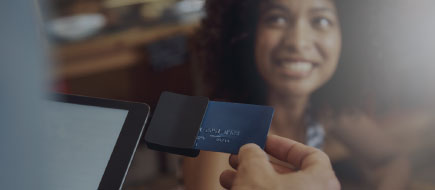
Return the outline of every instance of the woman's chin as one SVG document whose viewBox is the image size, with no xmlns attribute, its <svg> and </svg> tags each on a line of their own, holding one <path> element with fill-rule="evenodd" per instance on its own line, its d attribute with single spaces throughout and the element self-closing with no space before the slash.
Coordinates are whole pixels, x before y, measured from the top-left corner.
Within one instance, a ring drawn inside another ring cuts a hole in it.
<svg viewBox="0 0 435 190">
<path fill-rule="evenodd" d="M 315 85 L 299 84 L 283 84 L 274 87 L 279 94 L 281 94 L 287 97 L 296 97 L 301 98 L 308 97 L 316 90 L 316 86 Z"/>
</svg>

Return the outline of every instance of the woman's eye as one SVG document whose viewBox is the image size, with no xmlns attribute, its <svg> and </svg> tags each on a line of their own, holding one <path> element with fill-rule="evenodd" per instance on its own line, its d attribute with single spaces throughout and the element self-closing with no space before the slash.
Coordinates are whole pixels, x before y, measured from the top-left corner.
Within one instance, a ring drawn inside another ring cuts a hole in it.
<svg viewBox="0 0 435 190">
<path fill-rule="evenodd" d="M 313 19 L 313 23 L 314 27 L 321 29 L 326 29 L 332 26 L 333 24 L 333 23 L 330 19 L 323 17 L 318 17 Z"/>
<path fill-rule="evenodd" d="M 277 27 L 286 26 L 288 22 L 288 21 L 285 17 L 277 15 L 270 15 L 272 16 L 267 16 L 265 19 L 266 24 L 270 25 L 271 26 Z"/>
</svg>

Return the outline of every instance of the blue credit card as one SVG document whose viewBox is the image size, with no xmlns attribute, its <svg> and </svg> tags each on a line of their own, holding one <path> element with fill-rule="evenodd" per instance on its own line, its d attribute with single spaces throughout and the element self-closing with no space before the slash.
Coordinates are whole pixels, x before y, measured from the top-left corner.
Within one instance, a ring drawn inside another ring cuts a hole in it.
<svg viewBox="0 0 435 190">
<path fill-rule="evenodd" d="M 209 101 L 201 126 L 198 132 L 194 147 L 195 149 L 236 154 L 238 153 L 240 147 L 249 143 L 255 143 L 264 149 L 265 143 L 272 119 L 274 111 L 272 107 L 266 106 L 244 104 L 223 102 Z"/>
</svg>

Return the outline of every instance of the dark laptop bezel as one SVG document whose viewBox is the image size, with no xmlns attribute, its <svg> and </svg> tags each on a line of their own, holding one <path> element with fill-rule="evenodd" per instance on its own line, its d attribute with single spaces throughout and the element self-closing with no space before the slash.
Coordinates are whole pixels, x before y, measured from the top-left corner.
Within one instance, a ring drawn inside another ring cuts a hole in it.
<svg viewBox="0 0 435 190">
<path fill-rule="evenodd" d="M 98 189 L 121 189 L 128 171 L 130 165 L 140 140 L 150 112 L 150 107 L 144 103 L 139 103 L 116 100 L 98 98 L 67 94 L 55 94 L 51 99 L 55 101 L 76 104 L 100 107 L 127 110 L 128 113 L 109 160 L 99 185 Z"/>
</svg>

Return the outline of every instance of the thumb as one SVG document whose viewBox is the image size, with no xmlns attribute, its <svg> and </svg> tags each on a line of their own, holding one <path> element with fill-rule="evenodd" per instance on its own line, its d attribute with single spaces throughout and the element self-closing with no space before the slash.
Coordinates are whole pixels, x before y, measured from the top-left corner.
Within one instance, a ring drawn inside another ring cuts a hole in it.
<svg viewBox="0 0 435 190">
<path fill-rule="evenodd" d="M 270 172 L 274 172 L 273 166 L 270 164 L 269 159 L 267 155 L 258 145 L 254 144 L 246 144 L 240 148 L 238 156 L 238 165 L 237 169 L 240 174 L 241 175 L 245 175 L 245 173 L 249 175 L 252 174 L 265 174 Z"/>
</svg>

